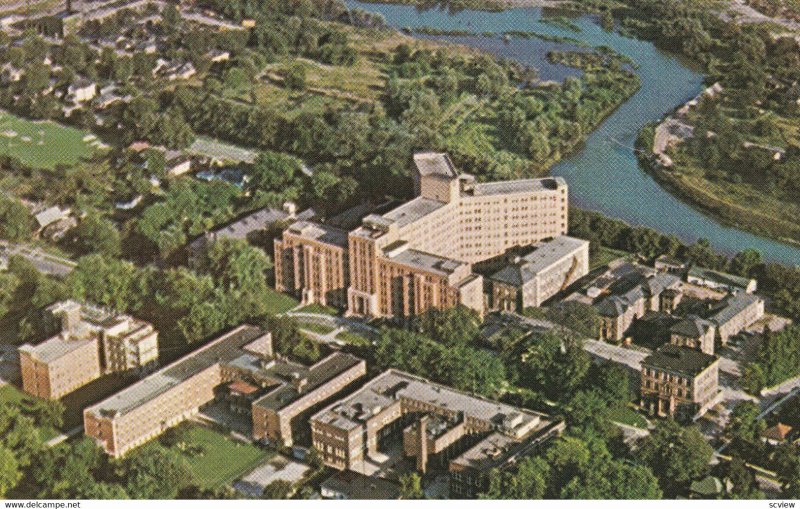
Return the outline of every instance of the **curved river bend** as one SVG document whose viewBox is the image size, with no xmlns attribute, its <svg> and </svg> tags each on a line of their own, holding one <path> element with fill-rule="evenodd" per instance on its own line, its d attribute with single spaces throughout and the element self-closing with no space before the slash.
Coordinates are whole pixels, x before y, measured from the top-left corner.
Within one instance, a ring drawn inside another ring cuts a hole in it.
<svg viewBox="0 0 800 509">
<path fill-rule="evenodd" d="M 344 0 L 348 6 L 381 13 L 389 25 L 396 28 L 432 27 L 444 30 L 465 30 L 477 33 L 489 32 L 499 34 L 508 31 L 527 31 L 578 39 L 592 46 L 606 45 L 636 62 L 643 87 L 588 137 L 584 146 L 552 168 L 552 173 L 568 179 L 572 204 L 677 236 L 685 242 L 693 242 L 702 237 L 707 238 L 715 249 L 730 255 L 747 248 L 759 249 L 766 260 L 796 265 L 800 263 L 800 248 L 758 236 L 717 222 L 668 193 L 640 168 L 632 148 L 639 132 L 645 124 L 658 120 L 698 94 L 703 89 L 703 76 L 687 67 L 677 58 L 659 50 L 651 43 L 603 31 L 588 15 L 570 20 L 582 30 L 577 32 L 541 22 L 543 12 L 537 8 L 523 8 L 494 13 L 467 10 L 455 13 L 434 9 L 422 11 L 409 5 L 372 4 L 356 0 Z M 574 70 L 549 63 L 545 57 L 550 48 L 571 46 L 532 39 L 513 38 L 506 44 L 498 37 L 420 36 L 426 38 L 456 42 L 478 48 L 538 68 L 542 79 L 563 80 L 566 76 L 575 75 Z"/>
</svg>

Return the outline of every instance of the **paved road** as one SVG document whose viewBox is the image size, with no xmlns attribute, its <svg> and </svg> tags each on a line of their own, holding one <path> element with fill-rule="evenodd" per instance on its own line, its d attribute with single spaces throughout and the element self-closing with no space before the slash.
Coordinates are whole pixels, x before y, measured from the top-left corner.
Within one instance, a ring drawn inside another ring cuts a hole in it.
<svg viewBox="0 0 800 509">
<path fill-rule="evenodd" d="M 0 259 L 7 259 L 12 256 L 16 255 L 21 256 L 31 262 L 40 273 L 62 278 L 67 276 L 76 268 L 76 263 L 71 260 L 46 253 L 40 249 L 21 244 L 11 244 L 0 241 Z"/>
</svg>

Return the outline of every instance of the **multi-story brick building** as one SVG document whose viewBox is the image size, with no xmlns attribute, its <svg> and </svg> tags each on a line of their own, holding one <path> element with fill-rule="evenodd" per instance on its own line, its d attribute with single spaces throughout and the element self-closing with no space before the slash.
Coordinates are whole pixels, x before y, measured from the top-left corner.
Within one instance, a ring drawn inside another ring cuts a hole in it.
<svg viewBox="0 0 800 509">
<path fill-rule="evenodd" d="M 187 419 L 205 405 L 218 400 L 228 402 L 234 411 L 251 414 L 254 437 L 289 445 L 298 426 L 297 417 L 321 404 L 367 372 L 364 361 L 347 354 L 335 353 L 308 368 L 273 356 L 270 334 L 251 326 L 240 326 L 109 398 L 84 410 L 85 433 L 96 440 L 108 454 L 118 457 Z"/>
<path fill-rule="evenodd" d="M 681 320 L 670 328 L 670 343 L 677 346 L 681 346 L 701 351 L 708 354 L 714 354 L 715 349 L 716 327 L 712 322 L 693 315 L 690 315 Z"/>
<path fill-rule="evenodd" d="M 663 273 L 647 276 L 637 273 L 632 273 L 608 288 L 611 295 L 604 298 L 595 306 L 600 316 L 599 338 L 610 341 L 618 342 L 625 338 L 631 325 L 649 311 L 671 311 L 674 307 L 674 302 L 680 295 L 677 291 L 680 285 L 680 279 L 672 274 Z"/>
<path fill-rule="evenodd" d="M 763 299 L 754 295 L 747 293 L 737 293 L 725 299 L 709 318 L 717 327 L 717 338 L 722 346 L 726 345 L 730 337 L 737 334 L 763 317 L 765 312 L 765 304 Z"/>
<path fill-rule="evenodd" d="M 26 344 L 19 349 L 23 388 L 29 394 L 48 399 L 57 399 L 100 377 L 104 373 L 115 373 L 149 369 L 158 362 L 158 334 L 150 324 L 126 315 L 72 301 L 65 301 L 50 306 L 47 310 L 51 316 L 59 320 L 60 333 L 37 345 Z"/>
<path fill-rule="evenodd" d="M 414 458 L 418 469 L 424 473 L 430 464 L 447 465 L 448 460 L 456 457 L 485 437 L 496 432 L 518 441 L 524 441 L 551 429 L 553 422 L 546 416 L 469 394 L 396 370 L 388 370 L 372 380 L 348 397 L 329 406 L 311 417 L 312 442 L 326 463 L 333 468 L 357 470 L 365 459 L 378 453 L 381 447 L 390 439 L 402 441 L 406 455 Z"/>
<path fill-rule="evenodd" d="M 299 296 L 306 302 L 330 303 L 347 309 L 349 314 L 365 316 L 407 318 L 434 308 L 445 308 L 459 303 L 483 313 L 482 277 L 472 273 L 472 264 L 491 262 L 511 249 L 565 234 L 567 230 L 567 185 L 561 177 L 478 184 L 473 176 L 458 172 L 446 154 L 422 153 L 415 155 L 416 171 L 414 175 L 416 198 L 383 214 L 368 214 L 360 226 L 348 232 L 346 242 L 342 237 L 342 231 L 331 232 L 331 226 L 303 223 L 287 230 L 282 240 L 276 244 L 276 286 Z M 342 285 L 347 289 L 345 306 L 340 302 Z"/>
<path fill-rule="evenodd" d="M 529 307 L 538 307 L 544 302 L 588 273 L 589 269 L 589 241 L 564 236 L 560 236 L 550 240 L 544 241 L 534 245 L 532 251 L 514 261 L 488 278 L 491 284 L 491 307 L 496 310 L 511 311 L 521 311 Z"/>
<path fill-rule="evenodd" d="M 718 384 L 719 358 L 694 349 L 666 344 L 644 359 L 641 370 L 641 406 L 652 415 L 663 417 L 669 416 L 686 420 L 706 412 L 718 400 L 719 390 Z"/>
</svg>

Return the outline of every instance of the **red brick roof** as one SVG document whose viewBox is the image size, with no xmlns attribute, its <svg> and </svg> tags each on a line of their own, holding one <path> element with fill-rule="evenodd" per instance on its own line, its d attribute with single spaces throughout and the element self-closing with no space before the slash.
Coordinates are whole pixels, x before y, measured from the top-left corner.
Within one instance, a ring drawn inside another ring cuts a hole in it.
<svg viewBox="0 0 800 509">
<path fill-rule="evenodd" d="M 779 441 L 784 441 L 793 428 L 791 426 L 780 423 L 778 424 L 765 430 L 762 434 L 763 437 L 769 439 Z"/>
</svg>

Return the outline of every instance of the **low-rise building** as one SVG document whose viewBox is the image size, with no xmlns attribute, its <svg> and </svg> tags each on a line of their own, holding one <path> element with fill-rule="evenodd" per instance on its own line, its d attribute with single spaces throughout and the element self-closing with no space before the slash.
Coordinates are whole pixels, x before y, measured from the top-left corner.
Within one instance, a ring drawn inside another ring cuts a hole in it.
<svg viewBox="0 0 800 509">
<path fill-rule="evenodd" d="M 526 440 L 518 440 L 499 432 L 492 433 L 458 456 L 450 460 L 448 468 L 449 472 L 449 499 L 469 499 L 473 498 L 489 489 L 491 473 L 496 470 L 503 470 L 514 466 L 520 458 L 536 453 L 546 443 L 553 438 L 561 434 L 566 426 L 563 421 L 553 423 L 539 433 Z"/>
<path fill-rule="evenodd" d="M 333 468 L 358 470 L 363 461 L 376 454 L 388 440 L 403 441 L 405 452 L 415 460 L 418 470 L 425 472 L 429 465 L 446 464 L 446 460 L 456 456 L 478 441 L 495 432 L 517 441 L 526 441 L 552 431 L 554 421 L 544 415 L 462 392 L 413 375 L 392 369 L 379 375 L 348 397 L 332 404 L 311 418 L 312 441 L 325 463 Z"/>
<path fill-rule="evenodd" d="M 300 416 L 322 404 L 349 384 L 366 374 L 366 362 L 348 354 L 334 353 L 309 367 L 278 358 L 273 354 L 271 335 L 256 327 L 244 325 L 224 334 L 198 350 L 187 355 L 105 400 L 84 410 L 84 425 L 86 435 L 95 439 L 108 454 L 117 458 L 197 413 L 204 406 L 217 400 L 227 402 L 235 413 L 250 413 L 254 438 L 287 445 L 292 444 L 293 436 L 304 423 Z"/>
<path fill-rule="evenodd" d="M 67 93 L 69 100 L 76 104 L 91 101 L 97 94 L 97 87 L 96 83 L 90 80 L 81 78 L 77 80 L 68 87 Z"/>
<path fill-rule="evenodd" d="M 57 399 L 81 387 L 98 378 L 104 373 L 115 373 L 146 370 L 154 367 L 158 359 L 158 334 L 150 324 L 126 315 L 72 301 L 65 301 L 50 306 L 47 310 L 52 316 L 61 320 L 60 333 L 37 345 L 26 344 L 19 348 L 23 387 L 24 392 L 46 399 Z"/>
<path fill-rule="evenodd" d="M 518 258 L 488 278 L 491 285 L 492 308 L 496 310 L 520 312 L 529 307 L 539 307 L 544 302 L 588 273 L 589 269 L 589 241 L 564 236 L 560 236 L 553 239 L 544 241 L 534 245 L 532 251 L 524 256 Z"/>
<path fill-rule="evenodd" d="M 641 370 L 641 406 L 652 415 L 663 417 L 672 417 L 687 420 L 703 414 L 717 402 L 720 393 L 718 384 L 719 358 L 693 349 L 669 344 L 665 344 L 643 360 Z"/>
<path fill-rule="evenodd" d="M 754 293 L 757 289 L 757 283 L 755 279 L 746 278 L 704 268 L 694 266 L 689 269 L 686 277 L 688 282 L 700 286 L 712 289 L 720 290 L 731 293 L 737 293 L 741 292 L 748 293 Z"/>
<path fill-rule="evenodd" d="M 709 354 L 714 354 L 715 349 L 716 327 L 712 322 L 693 315 L 689 315 L 674 325 L 670 329 L 670 343 L 674 345 L 694 349 Z"/>
<path fill-rule="evenodd" d="M 717 329 L 717 338 L 722 346 L 726 345 L 730 337 L 737 334 L 763 317 L 765 312 L 765 305 L 764 300 L 759 297 L 752 294 L 740 292 L 723 300 L 720 307 L 718 307 L 710 317 L 710 321 L 716 325 Z"/>
<path fill-rule="evenodd" d="M 613 284 L 608 289 L 609 295 L 600 300 L 595 306 L 600 316 L 599 338 L 608 341 L 619 342 L 625 338 L 630 328 L 636 320 L 641 318 L 649 311 L 658 311 L 671 312 L 674 308 L 676 299 L 680 298 L 680 279 L 672 274 L 662 273 L 646 276 L 636 272 L 632 272 Z"/>
<path fill-rule="evenodd" d="M 338 500 L 395 500 L 400 498 L 400 487 L 397 483 L 382 478 L 369 476 L 350 470 L 338 472 L 323 482 L 320 487 L 320 493 L 323 498 Z"/>
</svg>

